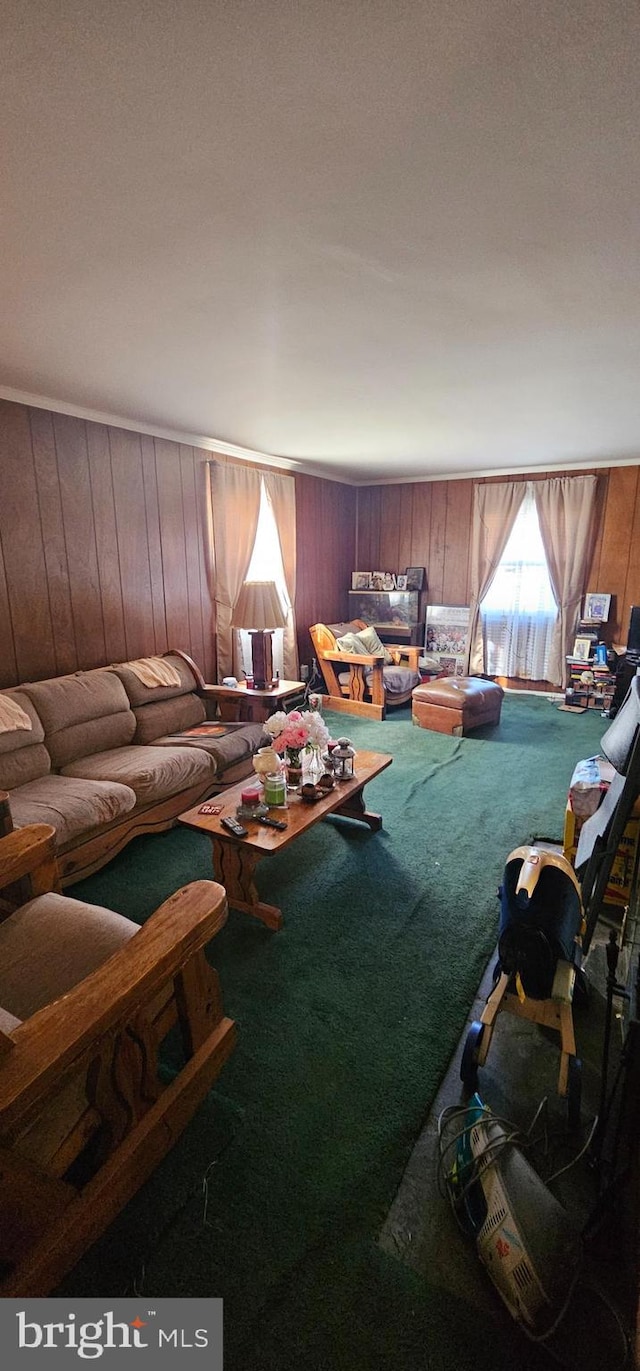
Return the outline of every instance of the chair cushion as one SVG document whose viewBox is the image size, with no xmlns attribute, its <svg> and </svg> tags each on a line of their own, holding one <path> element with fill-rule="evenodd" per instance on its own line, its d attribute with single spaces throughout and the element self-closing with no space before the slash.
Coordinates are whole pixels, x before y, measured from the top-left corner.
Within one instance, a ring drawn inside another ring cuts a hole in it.
<svg viewBox="0 0 640 1371">
<path fill-rule="evenodd" d="M 385 692 L 391 696 L 398 695 L 408 695 L 420 681 L 420 672 L 407 667 L 393 665 L 383 668 L 383 680 Z"/>
<path fill-rule="evenodd" d="M 392 655 L 381 641 L 375 627 L 370 626 L 362 630 L 359 630 L 354 636 L 364 644 L 366 651 L 375 656 L 382 656 L 386 665 L 393 665 L 393 660 Z"/>
<path fill-rule="evenodd" d="M 180 746 L 133 745 L 121 747 L 79 759 L 64 768 L 61 774 L 93 781 L 114 781 L 131 788 L 140 804 L 154 803 L 192 786 L 214 781 L 216 773 L 215 761 L 203 749 Z"/>
<path fill-rule="evenodd" d="M 405 695 L 407 698 L 413 689 L 420 681 L 420 673 L 410 668 L 392 665 L 383 667 L 383 682 L 385 693 L 391 697 Z M 339 672 L 338 676 L 339 684 L 349 686 L 349 677 L 348 673 Z M 368 683 L 373 668 L 365 668 L 365 679 Z"/>
<path fill-rule="evenodd" d="M 92 830 L 108 824 L 124 816 L 135 807 L 136 797 L 132 788 L 110 780 L 90 781 L 58 775 L 48 775 L 12 790 L 9 798 L 14 827 L 20 827 L 34 823 L 47 823 L 55 827 L 57 846 L 62 848 Z"/>
<path fill-rule="evenodd" d="M 338 650 L 343 652 L 382 657 L 387 665 L 391 665 L 393 661 L 392 656 L 381 641 L 376 630 L 372 625 L 364 629 L 354 632 L 350 631 L 336 639 L 336 646 Z"/>
<path fill-rule="evenodd" d="M 0 1005 L 13 1016 L 24 1019 L 66 993 L 104 962 L 125 942 L 138 932 L 138 925 L 110 910 L 52 892 L 36 898 L 18 909 L 0 924 Z"/>
<path fill-rule="evenodd" d="M 359 655 L 367 655 L 370 651 L 364 644 L 357 633 L 350 631 L 340 637 L 336 638 L 336 647 L 338 651 L 348 653 L 355 653 Z"/>
</svg>

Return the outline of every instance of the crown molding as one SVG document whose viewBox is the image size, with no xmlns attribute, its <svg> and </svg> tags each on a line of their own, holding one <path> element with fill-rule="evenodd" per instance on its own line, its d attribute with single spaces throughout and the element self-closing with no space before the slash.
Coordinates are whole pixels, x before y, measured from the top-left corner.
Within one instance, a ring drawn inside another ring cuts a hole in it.
<svg viewBox="0 0 640 1371">
<path fill-rule="evenodd" d="M 90 421 L 184 444 L 251 463 L 338 481 L 345 484 L 353 483 L 340 475 L 328 477 L 326 471 L 311 464 L 250 449 L 203 435 L 177 430 L 91 409 L 69 402 L 16 389 L 12 387 L 0 385 L 0 398 L 16 403 L 36 408 L 40 408 Z"/>
<path fill-rule="evenodd" d="M 357 489 L 374 486 L 427 483 L 457 480 L 475 480 L 492 477 L 508 477 L 522 475 L 534 475 L 540 472 L 561 472 L 578 474 L 586 470 L 640 465 L 640 454 L 623 458 L 602 457 L 586 459 L 582 463 L 550 462 L 504 468 L 485 468 L 471 471 L 427 473 L 406 476 L 356 477 L 352 471 L 349 477 L 329 467 L 298 459 L 287 458 L 244 447 L 203 435 L 177 430 L 91 409 L 72 403 L 0 385 L 0 398 L 16 403 L 64 414 L 102 424 L 185 444 L 256 465 L 264 465 L 346 485 Z"/>
<path fill-rule="evenodd" d="M 525 475 L 534 475 L 544 472 L 553 472 L 578 475 L 588 471 L 615 467 L 640 466 L 640 451 L 637 455 L 623 458 L 602 457 L 585 459 L 579 463 L 557 462 L 542 462 L 535 465 L 514 466 L 507 468 L 491 468 L 410 476 L 396 476 L 373 478 L 352 483 L 361 486 L 377 486 L 426 483 L 459 480 L 476 480 L 493 477 L 500 477 L 506 480 L 514 476 Z"/>
</svg>

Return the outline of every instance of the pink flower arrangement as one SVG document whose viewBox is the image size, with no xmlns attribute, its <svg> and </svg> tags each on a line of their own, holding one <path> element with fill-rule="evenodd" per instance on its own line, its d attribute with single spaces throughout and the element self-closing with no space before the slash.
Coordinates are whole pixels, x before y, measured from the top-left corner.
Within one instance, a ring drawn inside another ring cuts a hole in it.
<svg viewBox="0 0 640 1371">
<path fill-rule="evenodd" d="M 321 717 L 317 712 L 292 710 L 288 714 L 282 711 L 272 714 L 265 722 L 265 730 L 272 736 L 274 749 L 279 753 L 287 751 L 297 753 L 308 746 L 319 748 L 327 742 L 329 735 L 328 730 Z"/>
</svg>

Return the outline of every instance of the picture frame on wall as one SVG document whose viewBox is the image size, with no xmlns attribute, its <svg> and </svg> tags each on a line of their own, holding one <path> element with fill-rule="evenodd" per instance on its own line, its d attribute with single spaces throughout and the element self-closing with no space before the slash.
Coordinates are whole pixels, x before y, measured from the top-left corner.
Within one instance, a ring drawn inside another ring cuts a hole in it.
<svg viewBox="0 0 640 1371">
<path fill-rule="evenodd" d="M 406 567 L 406 590 L 422 591 L 424 587 L 425 571 L 425 567 Z"/>
<path fill-rule="evenodd" d="M 593 592 L 585 594 L 584 607 L 584 613 L 583 618 L 604 622 L 608 619 L 612 594 Z"/>
</svg>

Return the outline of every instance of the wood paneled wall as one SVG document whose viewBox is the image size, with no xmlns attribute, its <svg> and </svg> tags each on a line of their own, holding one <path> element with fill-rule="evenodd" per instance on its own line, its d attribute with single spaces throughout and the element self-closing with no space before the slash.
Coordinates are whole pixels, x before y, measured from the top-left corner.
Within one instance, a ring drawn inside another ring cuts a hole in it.
<svg viewBox="0 0 640 1371">
<path fill-rule="evenodd" d="M 206 465 L 213 455 L 203 449 L 0 400 L 0 687 L 181 647 L 196 659 L 207 679 L 215 680 L 214 620 L 206 525 Z M 341 484 L 309 477 L 296 477 L 298 566 L 297 616 L 301 662 L 312 660 L 308 626 L 324 616 L 341 618 L 354 559 L 355 491 Z"/>
<path fill-rule="evenodd" d="M 184 647 L 208 672 L 213 664 L 212 609 L 206 569 L 202 512 L 206 454 L 198 449 L 48 411 L 0 401 L 0 682 L 3 686 L 165 651 L 170 646 Z"/>
<path fill-rule="evenodd" d="M 181 647 L 192 655 L 209 679 L 215 679 L 214 627 L 205 515 L 206 465 L 212 455 L 203 449 L 0 400 L 0 687 Z M 357 488 L 311 476 L 295 475 L 298 563 L 296 605 L 300 661 L 312 661 L 308 627 L 319 620 L 338 621 L 347 615 L 351 571 L 356 568 L 401 570 L 410 565 L 426 566 L 430 603 L 466 604 L 469 598 L 469 559 L 473 480 L 434 481 Z M 587 589 L 612 592 L 611 639 L 624 642 L 631 604 L 640 604 L 640 466 L 600 470 L 601 513 Z"/>
<path fill-rule="evenodd" d="M 406 566 L 425 566 L 427 574 L 427 601 L 433 604 L 468 605 L 470 593 L 469 559 L 474 480 L 470 479 L 365 487 L 358 490 L 356 554 L 359 569 L 404 570 Z M 587 589 L 608 592 L 613 596 L 608 633 L 609 640 L 625 642 L 631 605 L 640 603 L 640 466 L 627 466 L 595 471 L 599 479 L 599 517 Z M 567 473 L 549 472 L 529 476 L 499 477 L 490 479 L 534 480 Z"/>
<path fill-rule="evenodd" d="M 338 622 L 348 614 L 347 592 L 351 585 L 351 572 L 355 566 L 356 489 L 340 483 L 310 476 L 296 475 L 297 559 L 296 618 L 298 629 L 298 644 L 301 663 L 311 663 L 313 651 L 308 628 L 318 622 Z"/>
</svg>

